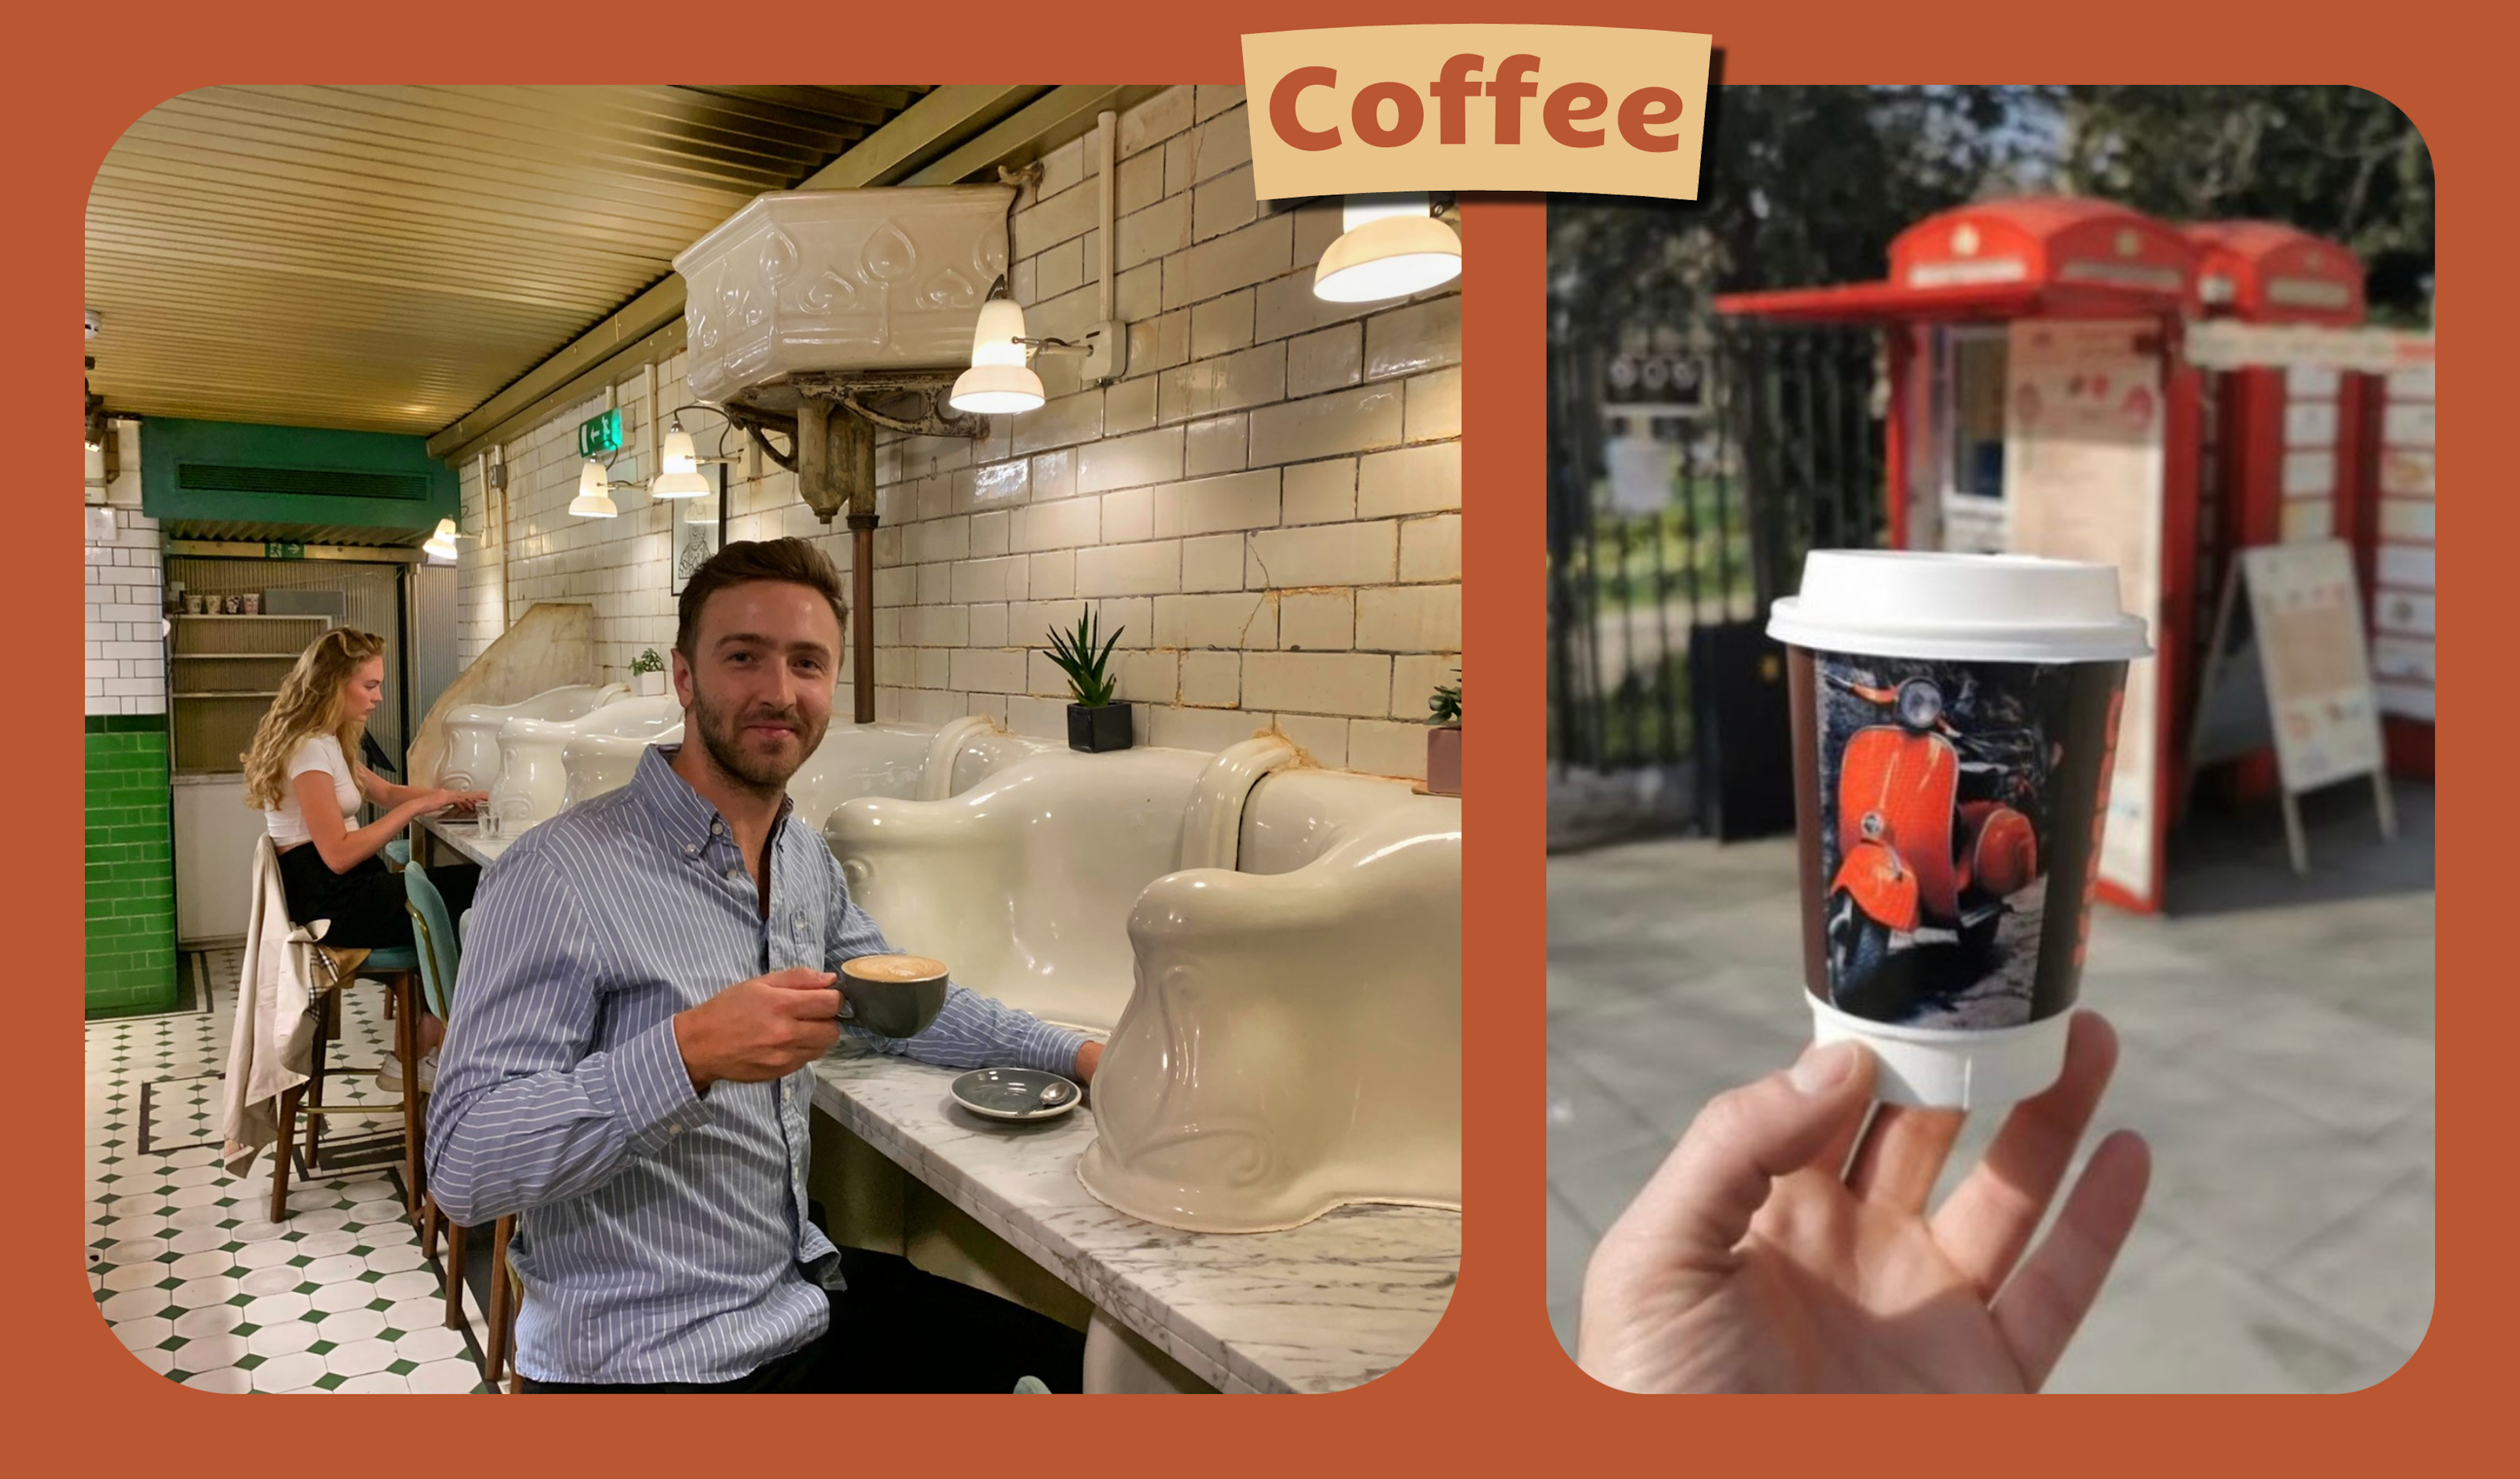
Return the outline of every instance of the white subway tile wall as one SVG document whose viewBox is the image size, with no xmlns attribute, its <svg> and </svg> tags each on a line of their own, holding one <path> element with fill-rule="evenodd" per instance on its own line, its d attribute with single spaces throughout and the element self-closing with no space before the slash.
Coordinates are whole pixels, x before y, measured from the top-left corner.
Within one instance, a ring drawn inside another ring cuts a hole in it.
<svg viewBox="0 0 2520 1479">
<path fill-rule="evenodd" d="M 1050 625 L 1071 626 L 1087 608 L 1121 635 L 1120 695 L 1138 704 L 1141 741 L 1215 749 L 1275 726 L 1325 766 L 1422 777 L 1426 695 L 1460 668 L 1460 297 L 1453 290 L 1386 303 L 1335 305 L 1311 296 L 1315 262 L 1339 230 L 1335 202 L 1265 215 L 1252 194 L 1245 103 L 1238 87 L 1182 86 L 1123 113 L 1117 138 L 1115 296 L 1130 336 L 1127 376 L 1107 385 L 1082 385 L 1075 356 L 1039 361 L 1051 401 L 1033 414 L 997 419 L 988 439 L 878 437 L 874 629 L 878 718 L 933 722 L 980 712 L 1028 735 L 1064 736 L 1064 680 L 1041 653 Z M 675 618 L 667 572 L 672 512 L 638 489 L 617 490 L 618 519 L 574 519 L 576 424 L 602 408 L 590 401 L 507 446 L 508 489 L 486 489 L 479 462 L 464 469 L 462 564 L 462 641 L 468 663 L 535 601 L 591 603 L 604 679 L 620 680 L 641 649 L 670 645 Z M 1057 150 L 1017 209 L 1011 284 L 1036 336 L 1076 336 L 1097 318 L 1100 190 L 1087 138 Z M 852 553 L 844 527 L 822 525 L 796 496 L 792 476 L 749 453 L 730 473 L 730 537 L 807 536 L 846 574 Z M 635 378 L 618 387 L 632 441 L 612 475 L 645 482 L 642 388 Z M 657 366 L 657 396 L 667 412 L 688 401 L 680 357 Z M 684 419 L 709 451 L 718 420 L 706 413 Z"/>
<path fill-rule="evenodd" d="M 90 541 L 84 545 L 84 712 L 89 715 L 154 714 L 166 712 L 160 538 L 158 522 L 141 513 L 137 427 L 116 422 L 121 472 L 105 493 L 114 526 L 111 539 Z"/>
</svg>

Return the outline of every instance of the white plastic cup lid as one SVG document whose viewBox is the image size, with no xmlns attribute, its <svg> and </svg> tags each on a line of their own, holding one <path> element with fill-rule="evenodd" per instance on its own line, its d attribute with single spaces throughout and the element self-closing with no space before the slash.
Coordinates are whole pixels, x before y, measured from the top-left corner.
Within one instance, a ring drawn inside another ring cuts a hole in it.
<svg viewBox="0 0 2520 1479">
<path fill-rule="evenodd" d="M 1775 601 L 1767 633 L 1779 641 L 1810 650 L 1882 656 L 2012 662 L 2119 661 L 2149 655 L 2144 621 L 2120 608 L 2117 570 L 2111 565 L 2008 555 L 1998 556 L 1890 551 L 1814 551 L 1807 555 L 1800 593 Z"/>
</svg>

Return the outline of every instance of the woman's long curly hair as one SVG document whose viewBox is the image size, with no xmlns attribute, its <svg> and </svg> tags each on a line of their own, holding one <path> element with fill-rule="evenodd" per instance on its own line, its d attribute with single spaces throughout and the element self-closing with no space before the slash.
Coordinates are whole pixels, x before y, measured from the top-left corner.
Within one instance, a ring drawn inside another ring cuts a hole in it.
<svg viewBox="0 0 2520 1479">
<path fill-rule="evenodd" d="M 248 806 L 260 810 L 277 810 L 291 793 L 287 763 L 307 740 L 327 734 L 339 739 L 345 758 L 357 756 L 365 724 L 346 715 L 342 698 L 347 684 L 367 662 L 382 655 L 385 646 L 383 637 L 350 628 L 333 628 L 301 652 L 274 701 L 259 722 L 248 750 L 242 755 Z"/>
</svg>

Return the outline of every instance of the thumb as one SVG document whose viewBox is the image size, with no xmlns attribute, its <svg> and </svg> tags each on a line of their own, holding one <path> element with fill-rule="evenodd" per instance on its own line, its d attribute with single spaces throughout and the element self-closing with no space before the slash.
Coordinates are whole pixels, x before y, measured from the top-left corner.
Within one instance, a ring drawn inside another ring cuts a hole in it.
<svg viewBox="0 0 2520 1479">
<path fill-rule="evenodd" d="M 836 981 L 835 973 L 799 966 L 784 968 L 761 977 L 766 985 L 792 990 L 831 990 Z"/>
<path fill-rule="evenodd" d="M 1807 1167 L 1832 1143 L 1840 1143 L 1868 1107 L 1874 1071 L 1873 1057 L 1859 1043 L 1843 1042 L 1808 1048 L 1792 1068 L 1718 1096 L 1699 1113 L 1669 1157 L 1614 1227 L 1611 1235 L 1659 1261 L 1720 1264 L 1742 1239 L 1776 1181 Z"/>
</svg>

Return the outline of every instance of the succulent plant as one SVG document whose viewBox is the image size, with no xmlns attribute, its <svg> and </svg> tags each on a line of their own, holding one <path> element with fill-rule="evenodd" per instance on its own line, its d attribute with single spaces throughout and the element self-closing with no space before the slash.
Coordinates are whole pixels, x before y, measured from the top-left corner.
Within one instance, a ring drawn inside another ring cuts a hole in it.
<svg viewBox="0 0 2520 1479">
<path fill-rule="evenodd" d="M 1426 723 L 1431 727 L 1458 726 L 1462 724 L 1462 689 L 1458 680 L 1454 685 L 1436 687 L 1428 701 L 1430 713 Z"/>
<path fill-rule="evenodd" d="M 1053 649 L 1046 654 L 1067 675 L 1075 703 L 1088 707 L 1102 707 L 1112 702 L 1117 679 L 1109 672 L 1109 656 L 1125 627 L 1118 628 L 1097 649 L 1098 636 L 1093 609 L 1088 606 L 1072 635 L 1054 627 L 1047 632 Z"/>
</svg>

